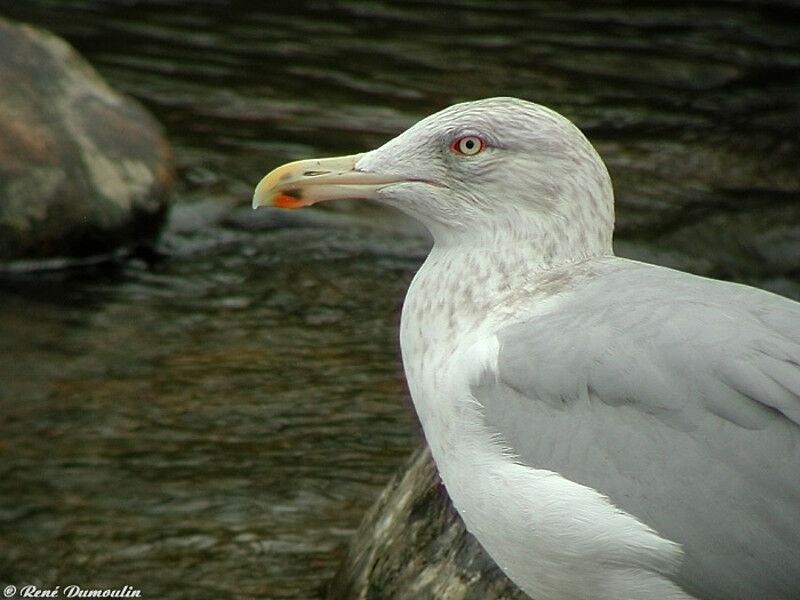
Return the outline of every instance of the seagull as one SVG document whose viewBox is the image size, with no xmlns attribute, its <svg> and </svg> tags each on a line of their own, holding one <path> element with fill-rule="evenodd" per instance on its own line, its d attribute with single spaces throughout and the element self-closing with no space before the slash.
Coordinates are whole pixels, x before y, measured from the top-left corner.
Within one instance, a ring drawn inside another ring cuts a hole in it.
<svg viewBox="0 0 800 600">
<path fill-rule="evenodd" d="M 612 182 L 601 158 L 580 130 L 563 116 L 543 106 L 515 98 L 493 98 L 453 105 L 424 119 L 377 149 L 357 155 L 292 162 L 269 172 L 256 187 L 252 205 L 296 208 L 339 198 L 373 200 L 399 209 L 427 226 L 435 243 L 410 285 L 402 310 L 400 337 L 403 366 L 414 405 L 442 480 L 463 522 L 512 581 L 535 600 L 627 600 L 640 599 L 767 600 L 800 598 L 800 303 L 744 285 L 716 280 L 614 256 L 612 246 L 614 215 Z"/>
</svg>

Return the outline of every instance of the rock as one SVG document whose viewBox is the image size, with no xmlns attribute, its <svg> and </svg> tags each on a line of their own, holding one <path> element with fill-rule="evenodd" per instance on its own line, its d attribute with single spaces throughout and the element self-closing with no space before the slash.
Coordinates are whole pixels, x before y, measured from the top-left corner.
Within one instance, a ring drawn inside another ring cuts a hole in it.
<svg viewBox="0 0 800 600">
<path fill-rule="evenodd" d="M 110 253 L 156 236 L 166 215 L 167 196 L 174 179 L 171 151 L 161 126 L 138 103 L 112 90 L 72 47 L 51 33 L 0 18 L 0 205 L 0 261 L 7 265 L 10 261 L 51 257 L 82 257 Z"/>
<path fill-rule="evenodd" d="M 346 557 L 338 571 L 329 591 L 329 600 L 371 600 L 376 599 L 431 600 L 529 600 L 527 596 L 504 575 L 465 527 L 450 501 L 440 480 L 427 447 L 414 453 L 405 467 L 389 484 L 365 517 L 351 543 Z"/>
</svg>

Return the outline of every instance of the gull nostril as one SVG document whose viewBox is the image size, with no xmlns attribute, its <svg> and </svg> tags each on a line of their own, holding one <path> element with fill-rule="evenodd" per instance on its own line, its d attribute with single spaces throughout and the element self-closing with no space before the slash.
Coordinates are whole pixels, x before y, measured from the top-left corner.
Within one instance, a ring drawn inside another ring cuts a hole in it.
<svg viewBox="0 0 800 600">
<path fill-rule="evenodd" d="M 311 170 L 313 171 L 305 171 L 302 176 L 306 176 L 308 177 L 321 175 L 328 174 L 331 172 L 329 171 L 315 171 Z"/>
</svg>

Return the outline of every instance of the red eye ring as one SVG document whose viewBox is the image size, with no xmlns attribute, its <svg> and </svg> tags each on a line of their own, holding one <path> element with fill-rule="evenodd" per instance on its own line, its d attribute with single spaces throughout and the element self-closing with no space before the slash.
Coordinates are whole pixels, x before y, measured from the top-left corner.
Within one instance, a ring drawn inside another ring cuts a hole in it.
<svg viewBox="0 0 800 600">
<path fill-rule="evenodd" d="M 486 147 L 486 142 L 480 137 L 472 135 L 458 137 L 451 143 L 450 148 L 451 152 L 464 156 L 472 156 L 482 151 Z"/>
</svg>

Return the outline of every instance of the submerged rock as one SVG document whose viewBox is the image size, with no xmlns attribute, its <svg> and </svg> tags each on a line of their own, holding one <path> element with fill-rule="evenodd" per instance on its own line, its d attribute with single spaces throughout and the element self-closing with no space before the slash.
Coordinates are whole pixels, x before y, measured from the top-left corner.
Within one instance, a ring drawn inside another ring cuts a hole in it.
<svg viewBox="0 0 800 600">
<path fill-rule="evenodd" d="M 83 58 L 64 41 L 50 33 L 0 18 L 0 203 L 0 261 L 62 257 L 83 257 L 106 254 L 156 236 L 163 222 L 167 206 L 167 196 L 174 179 L 171 150 L 159 123 L 138 103 L 112 90 Z"/>
<path fill-rule="evenodd" d="M 389 484 L 365 517 L 350 545 L 348 553 L 331 585 L 329 600 L 364 600 L 401 598 L 407 600 L 529 600 L 527 596 L 504 575 L 472 535 L 468 533 L 447 495 L 437 473 L 427 447 L 415 452 L 404 469 Z"/>
</svg>

